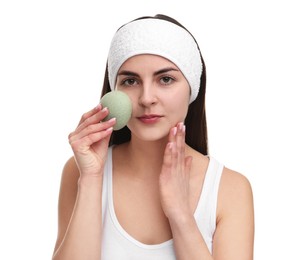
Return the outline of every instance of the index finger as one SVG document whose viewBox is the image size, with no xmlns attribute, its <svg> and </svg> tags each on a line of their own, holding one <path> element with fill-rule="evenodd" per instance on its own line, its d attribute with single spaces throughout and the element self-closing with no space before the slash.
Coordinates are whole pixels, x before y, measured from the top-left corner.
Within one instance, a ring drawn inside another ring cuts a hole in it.
<svg viewBox="0 0 296 260">
<path fill-rule="evenodd" d="M 83 114 L 78 124 L 78 126 L 82 124 L 80 123 L 83 123 L 86 119 L 90 117 L 102 109 L 102 105 L 100 103 L 99 105 L 87 112 Z"/>
</svg>

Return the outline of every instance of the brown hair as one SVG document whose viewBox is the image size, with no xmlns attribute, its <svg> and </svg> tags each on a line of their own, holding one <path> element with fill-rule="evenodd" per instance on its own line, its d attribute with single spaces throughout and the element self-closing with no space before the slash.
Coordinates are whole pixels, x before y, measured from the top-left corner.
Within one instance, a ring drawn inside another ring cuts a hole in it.
<svg viewBox="0 0 296 260">
<path fill-rule="evenodd" d="M 186 143 L 191 147 L 202 154 L 207 155 L 208 153 L 207 125 L 206 120 L 205 102 L 206 84 L 206 67 L 203 59 L 201 54 L 202 64 L 203 68 L 201 76 L 200 87 L 199 92 L 197 97 L 189 106 L 188 112 L 185 119 L 186 131 Z M 119 130 L 113 132 L 110 140 L 109 145 L 110 146 L 114 144 L 120 144 L 129 141 L 131 138 L 131 133 L 127 126 Z M 199 47 L 195 39 L 191 33 L 182 25 L 178 21 L 168 16 L 159 14 L 153 17 L 147 16 L 134 19 L 137 20 L 150 18 L 151 19 L 160 19 L 168 21 L 173 23 L 185 29 L 192 36 L 195 41 L 198 49 L 200 53 Z M 101 97 L 107 93 L 111 91 L 111 90 L 108 78 L 108 66 L 106 66 L 104 81 L 102 90 Z"/>
</svg>

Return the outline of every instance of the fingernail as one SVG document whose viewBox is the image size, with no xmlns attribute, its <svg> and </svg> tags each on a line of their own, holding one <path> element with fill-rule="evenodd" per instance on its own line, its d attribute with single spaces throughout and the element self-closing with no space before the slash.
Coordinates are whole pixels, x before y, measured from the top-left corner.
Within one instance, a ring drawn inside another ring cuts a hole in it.
<svg viewBox="0 0 296 260">
<path fill-rule="evenodd" d="M 94 108 L 97 110 L 101 109 L 102 105 L 101 107 L 101 104 L 99 104 Z"/>
<path fill-rule="evenodd" d="M 186 130 L 186 126 L 184 125 L 183 125 L 182 131 L 184 134 Z"/>
<path fill-rule="evenodd" d="M 105 130 L 107 132 L 112 132 L 113 131 L 113 127 L 111 127 Z"/>
<path fill-rule="evenodd" d="M 116 118 L 114 117 L 110 119 L 109 120 L 110 123 L 116 121 Z"/>
<path fill-rule="evenodd" d="M 182 131 L 183 129 L 183 125 L 184 125 L 181 121 L 178 125 L 179 130 Z"/>
<path fill-rule="evenodd" d="M 108 110 L 107 107 L 105 107 L 100 111 L 104 112 Z"/>
<path fill-rule="evenodd" d="M 175 136 L 177 132 L 177 127 L 174 127 L 173 130 L 173 136 Z"/>
</svg>

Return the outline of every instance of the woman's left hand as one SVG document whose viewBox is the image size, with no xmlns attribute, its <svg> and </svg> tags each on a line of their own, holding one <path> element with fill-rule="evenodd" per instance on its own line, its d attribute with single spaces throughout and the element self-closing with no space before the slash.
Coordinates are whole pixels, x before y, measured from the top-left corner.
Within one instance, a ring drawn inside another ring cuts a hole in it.
<svg viewBox="0 0 296 260">
<path fill-rule="evenodd" d="M 185 126 L 183 123 L 179 123 L 176 127 L 172 128 L 169 135 L 169 141 L 165 149 L 162 168 L 159 182 L 160 188 L 160 192 L 162 207 L 166 216 L 170 220 L 179 218 L 187 214 L 192 214 L 190 207 L 190 191 L 189 187 L 191 163 L 192 163 L 192 156 L 185 156 Z"/>
</svg>

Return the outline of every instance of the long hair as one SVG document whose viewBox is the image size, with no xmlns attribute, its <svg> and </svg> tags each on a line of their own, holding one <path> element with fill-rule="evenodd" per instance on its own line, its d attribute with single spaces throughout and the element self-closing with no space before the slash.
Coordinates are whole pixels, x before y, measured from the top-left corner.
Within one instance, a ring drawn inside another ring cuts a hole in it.
<svg viewBox="0 0 296 260">
<path fill-rule="evenodd" d="M 206 115 L 205 104 L 206 82 L 206 67 L 202 56 L 201 54 L 202 66 L 202 72 L 200 82 L 200 87 L 199 92 L 197 97 L 189 106 L 187 115 L 185 119 L 186 130 L 186 134 L 185 139 L 186 143 L 195 150 L 205 155 L 209 154 L 208 153 L 208 143 L 207 130 Z M 113 132 L 109 142 L 109 146 L 116 144 L 121 144 L 126 142 L 131 139 L 131 133 L 127 126 L 126 126 L 120 130 Z M 191 33 L 182 25 L 174 19 L 165 15 L 158 14 L 158 15 L 152 17 L 146 16 L 135 19 L 136 20 L 151 18 L 154 19 L 160 19 L 168 21 L 173 23 L 181 27 L 187 31 L 193 38 L 197 45 L 198 50 L 201 51 L 195 39 Z M 104 81 L 102 90 L 101 97 L 107 93 L 111 91 L 111 90 L 108 78 L 108 66 L 106 66 Z"/>
</svg>

